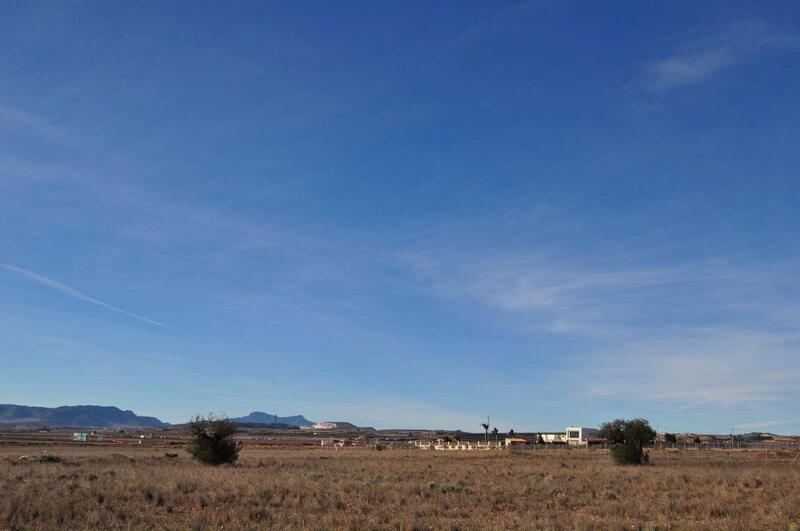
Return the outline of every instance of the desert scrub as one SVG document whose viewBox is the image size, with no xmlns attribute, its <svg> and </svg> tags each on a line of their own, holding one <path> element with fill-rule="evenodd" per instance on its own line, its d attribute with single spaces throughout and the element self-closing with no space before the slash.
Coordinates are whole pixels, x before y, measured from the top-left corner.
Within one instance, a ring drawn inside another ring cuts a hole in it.
<svg viewBox="0 0 800 531">
<path fill-rule="evenodd" d="M 655 458 L 648 467 L 619 467 L 609 463 L 607 455 L 589 459 L 576 452 L 572 455 L 507 457 L 503 454 L 467 455 L 463 453 L 346 450 L 334 453 L 317 450 L 244 450 L 236 467 L 209 467 L 188 459 L 165 459 L 163 451 L 135 454 L 135 459 L 67 455 L 62 462 L 0 460 L 0 529 L 220 529 L 482 529 L 671 529 L 711 530 L 731 528 L 795 531 L 800 515 L 800 466 L 762 461 L 691 463 Z"/>
</svg>

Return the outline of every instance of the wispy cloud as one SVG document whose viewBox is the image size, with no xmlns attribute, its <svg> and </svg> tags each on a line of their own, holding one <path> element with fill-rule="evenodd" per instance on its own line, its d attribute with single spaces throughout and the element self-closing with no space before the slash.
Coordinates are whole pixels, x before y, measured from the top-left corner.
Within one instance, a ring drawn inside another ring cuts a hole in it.
<svg viewBox="0 0 800 531">
<path fill-rule="evenodd" d="M 20 275 L 40 284 L 55 290 L 65 295 L 99 306 L 145 322 L 157 326 L 163 326 L 163 323 L 149 319 L 93 298 L 71 287 L 65 285 L 55 280 L 22 268 L 10 264 L 0 263 L 0 267 L 6 270 Z"/>
<path fill-rule="evenodd" d="M 800 289 L 792 274 L 797 263 L 743 266 L 720 260 L 651 265 L 642 260 L 639 265 L 630 265 L 635 257 L 611 256 L 589 262 L 549 251 L 499 251 L 485 256 L 450 249 L 447 253 L 425 252 L 403 254 L 397 258 L 439 295 L 456 299 L 471 299 L 512 316 L 519 316 L 533 330 L 594 336 L 634 337 L 643 330 L 654 330 L 701 322 L 702 318 L 713 318 L 731 322 L 757 315 L 763 323 L 768 315 L 771 323 L 785 325 L 797 324 L 793 316 L 800 304 L 785 297 L 786 288 Z"/>
<path fill-rule="evenodd" d="M 0 127 L 14 130 L 18 132 L 25 132 L 46 140 L 62 143 L 68 141 L 68 136 L 65 130 L 61 127 L 32 113 L 6 106 L 0 106 Z"/>
<path fill-rule="evenodd" d="M 792 36 L 774 29 L 759 21 L 751 21 L 730 26 L 726 29 L 698 39 L 692 39 L 672 54 L 646 66 L 643 75 L 643 85 L 650 91 L 659 92 L 709 81 L 716 76 L 737 65 L 751 60 L 756 56 L 771 49 L 783 48 L 796 43 L 797 39 Z"/>
<path fill-rule="evenodd" d="M 87 168 L 75 163 L 78 161 L 68 157 L 62 158 L 50 149 L 55 146 L 65 148 L 74 154 L 83 152 L 89 144 L 84 136 L 66 128 L 44 116 L 17 108 L 0 104 L 0 132 L 3 136 L 10 135 L 12 141 L 0 144 L 0 187 L 7 186 L 28 185 L 38 183 L 57 181 L 81 181 L 86 179 Z M 33 142 L 39 146 L 40 150 L 14 152 L 14 145 L 20 140 Z M 48 157 L 43 158 L 37 155 L 43 149 L 47 149 Z M 93 158 L 89 167 L 97 167 L 98 161 Z"/>
<path fill-rule="evenodd" d="M 772 332 L 761 330 L 743 330 L 732 327 L 698 327 L 670 328 L 654 335 L 643 330 L 637 339 L 593 349 L 584 366 L 577 371 L 592 382 L 583 388 L 588 396 L 634 400 L 648 400 L 675 404 L 678 412 L 703 407 L 777 401 L 797 390 L 800 369 L 795 362 L 800 335 L 788 332 Z"/>
<path fill-rule="evenodd" d="M 445 253 L 429 252 L 412 253 L 400 257 L 412 272 L 435 293 L 458 302 L 474 300 L 509 325 L 545 339 L 549 335 L 577 340 L 583 347 L 572 355 L 570 379 L 582 383 L 577 386 L 584 396 L 609 399 L 650 400 L 684 408 L 710 404 L 715 406 L 780 400 L 800 389 L 800 366 L 795 359 L 800 349 L 800 335 L 795 333 L 800 302 L 792 296 L 800 287 L 793 274 L 797 264 L 732 264 L 724 260 L 681 263 L 650 263 L 641 257 L 612 257 L 586 262 L 572 256 L 563 256 L 553 252 L 503 251 L 480 255 L 449 250 Z"/>
</svg>

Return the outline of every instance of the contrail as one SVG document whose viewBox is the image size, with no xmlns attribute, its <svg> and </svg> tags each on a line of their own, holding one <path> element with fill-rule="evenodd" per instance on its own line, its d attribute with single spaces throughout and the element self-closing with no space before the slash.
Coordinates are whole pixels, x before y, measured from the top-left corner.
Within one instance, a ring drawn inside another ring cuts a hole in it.
<svg viewBox="0 0 800 531">
<path fill-rule="evenodd" d="M 163 323 L 155 321 L 103 302 L 93 298 L 75 289 L 65 285 L 57 281 L 30 271 L 8 264 L 0 263 L 0 268 L 19 274 L 33 281 L 53 289 L 63 294 L 101 307 L 106 308 L 153 325 L 159 326 L 163 326 Z"/>
</svg>

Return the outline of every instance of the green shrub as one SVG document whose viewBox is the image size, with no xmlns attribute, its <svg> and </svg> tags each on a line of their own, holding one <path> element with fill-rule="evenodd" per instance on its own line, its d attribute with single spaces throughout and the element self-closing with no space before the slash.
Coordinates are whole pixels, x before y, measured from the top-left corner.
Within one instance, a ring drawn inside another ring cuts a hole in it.
<svg viewBox="0 0 800 531">
<path fill-rule="evenodd" d="M 649 464 L 649 454 L 635 444 L 631 443 L 622 443 L 613 445 L 610 448 L 611 453 L 615 463 L 624 465 L 627 464 Z"/>
<path fill-rule="evenodd" d="M 238 458 L 239 447 L 232 437 L 236 431 L 236 425 L 227 418 L 220 418 L 210 415 L 206 418 L 197 416 L 189 423 L 193 438 L 187 447 L 187 451 L 197 460 L 203 463 L 212 465 L 229 464 L 235 463 Z"/>
<path fill-rule="evenodd" d="M 617 464 L 627 464 L 640 465 L 649 463 L 649 456 L 644 450 L 645 445 L 654 440 L 656 433 L 650 426 L 648 421 L 643 419 L 625 420 L 621 418 L 601 425 L 599 436 L 608 440 L 612 457 Z"/>
</svg>

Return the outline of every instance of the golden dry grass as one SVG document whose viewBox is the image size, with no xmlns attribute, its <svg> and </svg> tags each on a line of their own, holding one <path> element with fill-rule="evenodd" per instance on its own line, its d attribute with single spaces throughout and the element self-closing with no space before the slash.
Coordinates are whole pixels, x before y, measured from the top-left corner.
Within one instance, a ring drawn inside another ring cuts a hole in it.
<svg viewBox="0 0 800 531">
<path fill-rule="evenodd" d="M 572 453 L 544 456 L 456 452 L 341 450 L 245 450 L 238 466 L 214 468 L 193 463 L 182 451 L 177 459 L 165 457 L 163 450 L 73 448 L 48 448 L 50 454 L 65 457 L 62 463 L 17 462 L 19 454 L 40 455 L 43 448 L 3 448 L 0 454 L 0 529 L 266 529 L 510 529 L 788 529 L 800 521 L 800 464 L 760 461 L 755 454 L 732 463 L 721 457 L 715 462 L 655 458 L 653 465 L 645 467 L 616 467 L 602 457 Z"/>
</svg>

